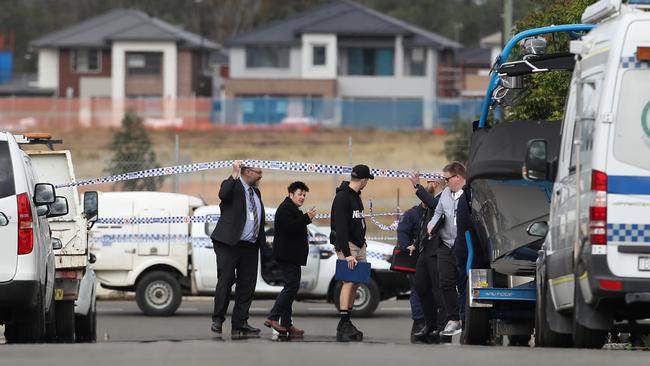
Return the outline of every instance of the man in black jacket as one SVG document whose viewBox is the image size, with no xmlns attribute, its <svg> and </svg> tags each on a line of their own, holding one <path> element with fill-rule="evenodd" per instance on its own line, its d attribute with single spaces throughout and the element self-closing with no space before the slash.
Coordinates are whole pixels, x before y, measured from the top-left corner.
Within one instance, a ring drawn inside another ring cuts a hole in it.
<svg viewBox="0 0 650 366">
<path fill-rule="evenodd" d="M 420 254 L 416 265 L 415 282 L 415 288 L 421 302 L 425 320 L 425 325 L 413 334 L 413 340 L 431 342 L 436 343 L 439 339 L 439 328 L 443 328 L 446 320 L 438 316 L 444 314 L 444 305 L 442 301 L 439 285 L 437 256 L 438 236 L 429 237 L 426 225 L 430 220 L 438 203 L 440 195 L 445 187 L 445 182 L 441 179 L 428 179 L 426 188 L 420 185 L 419 172 L 414 172 L 408 177 L 416 190 L 416 195 L 427 208 L 422 218 L 418 240 L 408 249 L 412 251 L 418 250 Z"/>
<path fill-rule="evenodd" d="M 299 208 L 303 205 L 309 188 L 302 181 L 292 182 L 288 187 L 288 195 L 276 210 L 274 225 L 273 255 L 282 269 L 284 280 L 284 288 L 278 296 L 265 324 L 268 327 L 272 328 L 280 333 L 295 337 L 304 336 L 304 331 L 294 326 L 292 322 L 292 304 L 299 290 L 301 274 L 301 266 L 306 265 L 309 250 L 307 225 L 311 223 L 316 214 L 316 210 L 313 206 L 307 213 L 303 213 Z"/>
<path fill-rule="evenodd" d="M 330 241 L 334 244 L 338 259 L 346 259 L 349 268 L 353 269 L 357 263 L 366 261 L 366 242 L 365 238 L 366 228 L 363 203 L 360 197 L 361 191 L 367 184 L 369 179 L 375 179 L 367 165 L 355 165 L 352 170 L 350 182 L 343 182 L 338 189 L 332 205 L 331 214 L 331 236 Z M 361 341 L 364 335 L 350 321 L 351 312 L 359 284 L 350 282 L 342 282 L 339 305 L 340 309 L 340 320 L 337 330 L 337 341 Z"/>
<path fill-rule="evenodd" d="M 211 330 L 220 337 L 222 333 L 222 326 L 229 303 L 232 287 L 236 282 L 235 303 L 232 314 L 232 339 L 259 337 L 260 330 L 248 325 L 249 311 L 253 298 L 256 284 L 258 264 L 258 255 L 261 244 L 266 242 L 265 233 L 265 214 L 260 192 L 257 187 L 262 177 L 262 170 L 258 168 L 244 167 L 241 161 L 234 161 L 232 175 L 222 182 L 218 195 L 220 199 L 220 216 L 215 229 L 211 235 L 217 262 L 217 276 L 218 280 L 215 292 Z"/>
</svg>

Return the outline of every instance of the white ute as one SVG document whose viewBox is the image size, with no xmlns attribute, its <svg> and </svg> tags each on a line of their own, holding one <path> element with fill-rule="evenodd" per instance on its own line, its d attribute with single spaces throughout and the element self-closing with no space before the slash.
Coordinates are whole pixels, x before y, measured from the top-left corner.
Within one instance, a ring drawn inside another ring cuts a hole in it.
<svg viewBox="0 0 650 366">
<path fill-rule="evenodd" d="M 70 342 L 96 342 L 96 314 L 95 275 L 92 269 L 92 260 L 88 248 L 88 220 L 97 215 L 95 192 L 86 192 L 85 201 L 94 202 L 94 207 L 81 207 L 77 187 L 60 187 L 55 192 L 67 200 L 68 210 L 66 214 L 49 220 L 52 237 L 61 241 L 54 250 L 56 267 L 55 282 L 56 317 L 56 336 L 59 341 Z M 28 134 L 18 143 L 38 146 L 38 149 L 24 147 L 25 152 L 30 156 L 34 170 L 42 177 L 47 177 L 47 181 L 58 184 L 76 181 L 70 151 L 66 150 L 53 150 L 54 144 L 63 142 L 50 139 L 50 134 Z M 49 146 L 44 150 L 42 146 Z"/>
</svg>

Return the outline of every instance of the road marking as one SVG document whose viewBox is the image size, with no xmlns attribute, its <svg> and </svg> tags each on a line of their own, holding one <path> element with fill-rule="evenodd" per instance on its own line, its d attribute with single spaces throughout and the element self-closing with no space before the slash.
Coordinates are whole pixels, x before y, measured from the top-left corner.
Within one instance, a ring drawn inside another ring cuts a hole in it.
<svg viewBox="0 0 650 366">
<path fill-rule="evenodd" d="M 97 310 L 99 312 L 123 312 L 126 311 L 122 308 L 118 308 L 102 307 L 98 307 Z"/>
<path fill-rule="evenodd" d="M 181 308 L 176 311 L 178 312 L 195 312 L 199 311 L 199 308 Z"/>
<path fill-rule="evenodd" d="M 250 311 L 261 312 L 267 312 L 271 310 L 267 308 L 256 308 L 252 307 L 251 309 L 250 307 Z"/>
<path fill-rule="evenodd" d="M 309 311 L 327 311 L 336 312 L 337 310 L 333 306 L 331 307 L 312 307 L 306 309 Z"/>
</svg>

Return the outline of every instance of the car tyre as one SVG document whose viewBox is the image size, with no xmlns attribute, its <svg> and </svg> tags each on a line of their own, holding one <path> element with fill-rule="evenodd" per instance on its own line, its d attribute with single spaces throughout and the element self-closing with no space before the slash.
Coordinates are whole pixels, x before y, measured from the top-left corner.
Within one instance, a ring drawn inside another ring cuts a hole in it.
<svg viewBox="0 0 650 366">
<path fill-rule="evenodd" d="M 588 328 L 580 324 L 577 320 L 576 311 L 578 302 L 584 303 L 584 299 L 581 293 L 579 282 L 577 277 L 575 281 L 574 309 L 573 332 L 573 341 L 575 348 L 601 349 L 607 341 L 607 336 L 608 332 L 604 330 L 597 330 Z"/>
<path fill-rule="evenodd" d="M 74 301 L 70 300 L 62 300 L 56 302 L 56 331 L 58 342 L 70 343 L 75 342 L 76 333 L 75 332 L 75 324 Z"/>
<path fill-rule="evenodd" d="M 46 329 L 46 314 L 44 300 L 43 301 L 44 293 L 43 288 L 38 294 L 38 296 L 36 308 L 26 309 L 21 312 L 17 313 L 13 323 L 7 324 L 5 327 L 5 337 L 8 343 L 37 343 L 42 341 L 45 335 Z"/>
<path fill-rule="evenodd" d="M 470 291 L 472 291 L 472 287 L 468 277 L 468 284 L 466 285 L 465 308 L 465 317 L 461 337 L 461 341 L 463 344 L 474 345 L 484 345 L 488 344 L 491 333 L 489 308 L 475 307 L 470 307 Z"/>
<path fill-rule="evenodd" d="M 89 309 L 88 314 L 84 315 L 77 314 L 75 319 L 76 325 L 76 334 L 77 336 L 76 341 L 86 343 L 96 343 L 96 328 L 97 324 L 96 315 L 96 302 L 94 298 Z"/>
<path fill-rule="evenodd" d="M 176 277 L 172 273 L 161 271 L 156 271 L 145 274 L 136 286 L 136 301 L 139 308 L 145 315 L 156 316 L 169 316 L 173 315 L 180 305 L 182 300 L 182 289 Z"/>
<path fill-rule="evenodd" d="M 548 298 L 548 294 L 546 284 L 546 276 L 541 269 L 537 274 L 537 286 L 536 284 L 537 300 L 535 306 L 535 347 L 570 347 L 572 344 L 572 339 L 570 334 L 558 333 L 550 329 L 546 315 L 546 310 Z"/>
</svg>

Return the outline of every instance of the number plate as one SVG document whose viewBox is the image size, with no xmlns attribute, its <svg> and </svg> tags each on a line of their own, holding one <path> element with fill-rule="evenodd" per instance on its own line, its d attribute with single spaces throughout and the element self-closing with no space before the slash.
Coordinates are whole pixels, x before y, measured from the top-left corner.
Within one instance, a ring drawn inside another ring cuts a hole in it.
<svg viewBox="0 0 650 366">
<path fill-rule="evenodd" d="M 55 289 L 55 300 L 63 300 L 64 296 L 64 290 L 62 289 Z"/>
<path fill-rule="evenodd" d="M 639 257 L 638 264 L 638 269 L 641 271 L 650 271 L 650 257 Z"/>
</svg>

